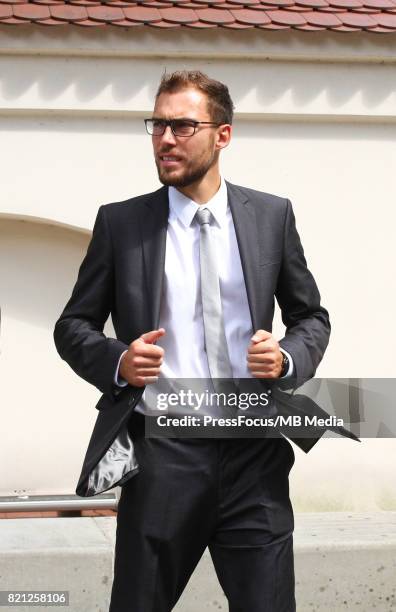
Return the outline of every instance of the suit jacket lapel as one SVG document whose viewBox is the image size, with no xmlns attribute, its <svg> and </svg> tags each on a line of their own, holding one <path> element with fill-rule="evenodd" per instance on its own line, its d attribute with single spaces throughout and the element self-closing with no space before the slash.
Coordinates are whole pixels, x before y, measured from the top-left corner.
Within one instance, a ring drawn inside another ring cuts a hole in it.
<svg viewBox="0 0 396 612">
<path fill-rule="evenodd" d="M 143 256 L 144 266 L 148 296 L 148 307 L 150 311 L 151 329 L 156 329 L 159 323 L 161 298 L 164 273 L 167 229 L 169 211 L 168 188 L 163 186 L 160 190 L 156 191 L 150 199 L 142 207 L 140 219 Z"/>
<path fill-rule="evenodd" d="M 235 186 L 226 181 L 228 193 L 228 200 L 232 215 L 239 249 L 246 288 L 251 317 L 254 331 L 259 328 L 259 306 L 260 282 L 258 252 L 260 239 L 256 217 L 256 212 L 252 204 L 244 193 Z"/>
</svg>

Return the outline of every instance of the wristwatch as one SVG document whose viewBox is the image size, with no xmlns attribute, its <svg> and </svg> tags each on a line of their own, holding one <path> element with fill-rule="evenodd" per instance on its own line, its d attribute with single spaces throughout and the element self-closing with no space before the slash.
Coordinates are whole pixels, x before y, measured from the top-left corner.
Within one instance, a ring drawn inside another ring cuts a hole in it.
<svg viewBox="0 0 396 612">
<path fill-rule="evenodd" d="M 280 377 L 284 377 L 287 373 L 288 372 L 290 363 L 289 359 L 286 355 L 286 354 L 282 352 L 282 357 L 283 357 L 281 370 Z"/>
</svg>

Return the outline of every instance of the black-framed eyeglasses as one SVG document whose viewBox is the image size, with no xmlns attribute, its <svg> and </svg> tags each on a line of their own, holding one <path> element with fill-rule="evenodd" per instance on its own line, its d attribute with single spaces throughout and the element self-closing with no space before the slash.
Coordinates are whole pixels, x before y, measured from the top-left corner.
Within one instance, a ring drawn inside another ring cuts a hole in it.
<svg viewBox="0 0 396 612">
<path fill-rule="evenodd" d="M 172 132 L 175 136 L 186 137 L 194 136 L 197 126 L 202 124 L 218 126 L 222 123 L 218 123 L 206 121 L 198 121 L 187 119 L 175 119 L 171 120 L 159 119 L 146 119 L 144 120 L 146 128 L 147 134 L 158 136 L 163 135 L 167 127 L 170 126 Z"/>
</svg>

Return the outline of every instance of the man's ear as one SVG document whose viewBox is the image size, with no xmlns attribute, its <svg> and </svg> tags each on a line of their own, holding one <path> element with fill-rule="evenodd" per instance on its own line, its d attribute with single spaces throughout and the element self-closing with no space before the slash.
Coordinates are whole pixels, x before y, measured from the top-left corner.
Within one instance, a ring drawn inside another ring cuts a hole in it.
<svg viewBox="0 0 396 612">
<path fill-rule="evenodd" d="M 217 128 L 216 141 L 216 149 L 219 150 L 227 147 L 231 140 L 232 130 L 232 126 L 229 124 L 223 124 Z"/>
</svg>

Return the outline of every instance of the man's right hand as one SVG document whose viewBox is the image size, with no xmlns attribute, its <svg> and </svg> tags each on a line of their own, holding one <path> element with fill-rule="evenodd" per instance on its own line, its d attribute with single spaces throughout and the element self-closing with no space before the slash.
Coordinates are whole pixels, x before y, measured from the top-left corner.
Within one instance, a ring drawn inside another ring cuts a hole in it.
<svg viewBox="0 0 396 612">
<path fill-rule="evenodd" d="M 130 384 L 134 386 L 141 387 L 157 380 L 160 372 L 160 368 L 163 362 L 164 349 L 155 345 L 156 341 L 165 334 L 165 329 L 161 328 L 160 329 L 151 331 L 144 334 L 139 338 L 131 343 L 128 350 L 121 359 L 119 370 L 119 375 Z"/>
</svg>

